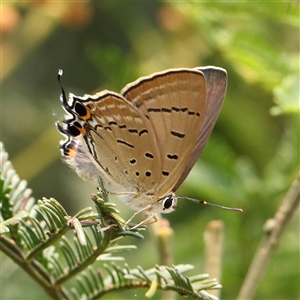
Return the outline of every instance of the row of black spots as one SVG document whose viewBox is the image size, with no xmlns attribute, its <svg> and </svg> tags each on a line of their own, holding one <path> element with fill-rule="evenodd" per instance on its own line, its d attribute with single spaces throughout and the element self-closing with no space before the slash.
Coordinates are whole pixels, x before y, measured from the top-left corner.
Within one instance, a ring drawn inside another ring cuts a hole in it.
<svg viewBox="0 0 300 300">
<path fill-rule="evenodd" d="M 189 111 L 188 110 L 188 115 L 197 115 L 195 116 L 200 117 L 200 113 L 199 112 Z"/>
<path fill-rule="evenodd" d="M 147 110 L 149 113 L 154 112 L 161 112 L 161 109 L 159 108 L 148 108 Z"/>
<path fill-rule="evenodd" d="M 181 108 L 175 107 L 170 108 L 173 110 L 171 111 L 180 112 L 187 112 L 189 116 L 190 115 L 195 115 L 199 117 L 200 115 L 200 113 L 198 112 L 188 110 L 188 108 L 187 107 Z"/>
<path fill-rule="evenodd" d="M 169 176 L 169 172 L 168 171 L 164 171 L 163 169 L 162 174 L 164 176 Z"/>
<path fill-rule="evenodd" d="M 117 139 L 117 142 L 126 146 L 130 148 L 135 148 L 134 145 L 131 144 L 123 140 L 119 139 Z"/>
<path fill-rule="evenodd" d="M 188 108 L 184 108 L 172 107 L 171 109 L 169 108 L 159 108 L 151 107 L 153 108 L 148 108 L 147 111 L 151 113 L 152 112 L 158 112 L 171 113 L 172 111 L 179 112 L 185 112 L 189 109 Z"/>
<path fill-rule="evenodd" d="M 188 111 L 188 108 L 186 107 L 182 108 L 176 107 L 171 107 L 172 111 L 177 112 L 184 112 Z"/>
<path fill-rule="evenodd" d="M 104 126 L 100 124 L 96 124 L 94 127 L 96 132 L 98 128 L 99 130 L 99 128 L 102 129 L 108 130 L 112 131 L 110 127 L 108 126 Z"/>
<path fill-rule="evenodd" d="M 190 115 L 195 115 L 199 117 L 200 115 L 200 113 L 198 112 L 188 110 L 188 109 L 187 107 L 183 108 L 172 107 L 172 110 L 176 112 L 187 112 L 189 116 Z"/>
<path fill-rule="evenodd" d="M 118 124 L 118 123 L 114 121 L 110 121 L 107 126 L 102 126 L 101 124 L 97 124 L 96 127 L 98 127 L 102 128 L 106 130 L 108 130 L 112 132 L 112 130 L 111 126 L 117 126 L 121 129 L 127 128 L 126 127 L 126 125 L 125 124 L 119 125 Z"/>
<path fill-rule="evenodd" d="M 138 133 L 139 135 L 140 136 L 145 133 L 149 133 L 148 132 L 145 128 L 143 131 L 142 129 L 139 133 L 137 129 L 129 129 L 127 130 L 131 133 Z M 108 131 L 112 132 L 112 128 L 109 126 L 102 126 L 101 124 L 97 124 L 95 127 L 96 129 L 98 128 L 102 128 L 106 130 L 107 131 Z M 114 121 L 111 121 L 107 124 L 111 125 L 115 125 L 119 127 L 121 129 L 125 129 L 127 126 L 125 124 L 119 125 Z"/>
<path fill-rule="evenodd" d="M 179 158 L 177 154 L 167 154 L 167 158 L 173 160 L 178 160 L 178 158 Z"/>
<path fill-rule="evenodd" d="M 151 177 L 152 174 L 151 171 L 146 171 L 145 174 L 146 177 Z M 140 172 L 136 171 L 135 174 L 138 178 L 140 176 Z"/>
<path fill-rule="evenodd" d="M 128 128 L 128 132 L 133 133 L 135 133 L 139 135 L 139 136 L 143 136 L 141 135 L 148 133 L 147 129 L 143 129 L 139 131 L 137 129 L 133 128 Z"/>
<path fill-rule="evenodd" d="M 151 159 L 155 158 L 154 157 L 151 153 L 147 152 L 143 155 L 146 155 L 144 156 Z M 137 163 L 137 160 L 134 158 L 133 158 L 129 160 L 130 164 L 133 165 Z"/>
<path fill-rule="evenodd" d="M 106 130 L 112 131 L 111 127 L 109 127 L 112 125 L 118 125 L 119 128 L 121 129 L 125 129 L 127 126 L 124 124 L 120 125 L 119 126 L 115 121 L 111 121 L 108 123 L 110 126 L 104 126 L 100 125 L 99 126 L 104 128 Z M 148 133 L 148 130 L 147 129 L 143 129 L 140 131 L 136 130 L 138 129 L 132 128 L 128 128 L 128 132 L 131 133 L 135 133 L 139 135 L 139 136 L 143 136 L 141 135 Z"/>
<path fill-rule="evenodd" d="M 151 112 L 155 112 L 171 113 L 172 111 L 177 112 L 187 112 L 189 116 L 190 115 L 195 115 L 199 117 L 201 113 L 193 111 L 189 111 L 187 107 L 179 108 L 181 107 L 171 107 L 171 109 L 169 108 L 159 108 L 151 107 L 153 108 L 148 108 L 147 111 L 151 113 Z"/>
<path fill-rule="evenodd" d="M 171 132 L 171 136 L 172 135 L 178 138 L 183 138 L 186 136 L 184 135 L 186 134 L 175 131 L 172 130 Z"/>
</svg>

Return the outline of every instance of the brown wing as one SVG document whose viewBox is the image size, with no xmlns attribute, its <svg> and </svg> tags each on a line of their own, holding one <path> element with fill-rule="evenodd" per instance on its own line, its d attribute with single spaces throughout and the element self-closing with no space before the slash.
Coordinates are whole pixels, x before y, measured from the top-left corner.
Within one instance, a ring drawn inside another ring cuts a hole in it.
<svg viewBox="0 0 300 300">
<path fill-rule="evenodd" d="M 204 120 L 202 124 L 201 129 L 198 135 L 196 145 L 184 170 L 176 184 L 173 189 L 174 193 L 182 183 L 187 176 L 197 160 L 199 156 L 203 150 L 210 136 L 214 126 L 216 122 L 220 112 L 223 104 L 227 86 L 227 73 L 225 69 L 211 66 L 206 67 L 200 67 L 195 69 L 203 72 L 205 77 L 207 94 L 207 100 L 205 113 Z"/>
<path fill-rule="evenodd" d="M 84 104 L 94 106 L 91 110 L 92 119 L 88 121 L 88 131 L 89 137 L 87 141 L 90 145 L 94 157 L 105 172 L 109 174 L 113 181 L 134 191 L 141 192 L 146 192 L 156 184 L 156 180 L 159 175 L 159 170 L 155 168 L 155 164 L 160 162 L 159 152 L 151 126 L 145 116 L 120 95 L 110 93 L 105 96 Z"/>
<path fill-rule="evenodd" d="M 142 77 L 137 81 L 127 85 L 121 92 L 124 97 L 130 101 L 144 114 L 151 124 L 155 134 L 160 153 L 161 162 L 155 166 L 161 173 L 158 179 L 157 188 L 155 192 L 158 198 L 162 197 L 172 190 L 184 171 L 196 146 L 196 143 L 204 116 L 206 100 L 206 90 L 205 79 L 203 73 L 195 69 L 174 69 L 163 72 L 154 74 L 148 77 Z"/>
</svg>

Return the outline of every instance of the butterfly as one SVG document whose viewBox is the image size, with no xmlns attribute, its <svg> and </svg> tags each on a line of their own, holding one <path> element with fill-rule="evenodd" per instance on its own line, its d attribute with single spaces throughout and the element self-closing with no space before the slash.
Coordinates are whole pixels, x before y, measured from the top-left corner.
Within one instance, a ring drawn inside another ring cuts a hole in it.
<svg viewBox="0 0 300 300">
<path fill-rule="evenodd" d="M 170 69 L 147 76 L 128 84 L 118 93 L 106 90 L 90 95 L 86 94 L 81 97 L 70 93 L 68 99 L 62 86 L 62 91 L 60 99 L 66 114 L 62 124 L 56 123 L 59 132 L 65 136 L 65 140 L 60 142 L 61 153 L 65 160 L 83 179 L 96 182 L 100 177 L 107 191 L 115 193 L 125 204 L 138 213 L 143 212 L 151 218 L 157 213 L 167 213 L 176 209 L 177 199 L 175 192 L 187 176 L 194 165 L 206 144 L 219 115 L 225 96 L 227 85 L 227 71 L 218 67 L 208 66 L 206 67 Z M 59 70 L 59 82 L 63 72 Z"/>
</svg>

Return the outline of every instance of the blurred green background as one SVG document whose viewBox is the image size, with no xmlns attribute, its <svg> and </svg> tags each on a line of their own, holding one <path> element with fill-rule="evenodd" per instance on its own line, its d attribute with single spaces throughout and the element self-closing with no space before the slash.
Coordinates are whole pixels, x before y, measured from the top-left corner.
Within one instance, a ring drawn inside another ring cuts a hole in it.
<svg viewBox="0 0 300 300">
<path fill-rule="evenodd" d="M 53 110 L 61 120 L 63 113 L 59 100 L 60 90 L 57 80 L 57 71 L 60 67 L 64 72 L 62 83 L 66 91 L 81 95 L 107 89 L 118 91 L 126 84 L 142 76 L 169 68 L 214 65 L 227 69 L 229 78 L 227 95 L 220 116 L 210 139 L 201 157 L 177 194 L 207 200 L 216 204 L 243 208 L 244 214 L 225 211 L 180 200 L 181 209 L 167 216 L 174 231 L 174 264 L 189 263 L 195 265 L 195 275 L 204 271 L 203 231 L 210 220 L 222 220 L 225 225 L 225 242 L 223 260 L 222 299 L 235 299 L 263 233 L 262 227 L 267 219 L 273 216 L 292 182 L 296 178 L 299 168 L 299 2 L 273 1 L 210 2 L 126 1 L 70 2 L 26 1 L 1 4 L 2 57 L 1 78 L 1 138 L 20 177 L 27 180 L 35 198 L 54 197 L 65 206 L 70 215 L 91 204 L 90 194 L 96 191 L 95 186 L 83 181 L 61 161 L 58 144 L 62 136 L 55 130 Z M 296 213 L 285 234 L 256 295 L 256 299 L 299 299 L 299 213 Z M 47 295 L 21 270 L 1 252 L 1 299 L 48 299 Z M 138 249 L 126 255 L 131 267 L 138 265 L 149 268 L 158 262 L 151 238 L 147 232 L 143 241 L 123 240 L 138 245 Z M 110 295 L 104 299 L 142 299 L 146 290 L 137 290 L 133 292 Z M 116 200 L 124 219 L 133 213 Z"/>
</svg>

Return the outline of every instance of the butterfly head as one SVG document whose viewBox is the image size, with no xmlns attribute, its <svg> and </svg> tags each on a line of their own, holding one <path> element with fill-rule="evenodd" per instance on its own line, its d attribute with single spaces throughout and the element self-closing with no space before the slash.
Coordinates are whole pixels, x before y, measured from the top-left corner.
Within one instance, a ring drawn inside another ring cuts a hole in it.
<svg viewBox="0 0 300 300">
<path fill-rule="evenodd" d="M 157 203 L 158 207 L 156 208 L 162 213 L 170 213 L 177 209 L 178 207 L 176 206 L 177 202 L 177 198 L 173 192 L 172 192 L 167 195 L 167 196 L 163 198 L 158 200 Z"/>
</svg>

